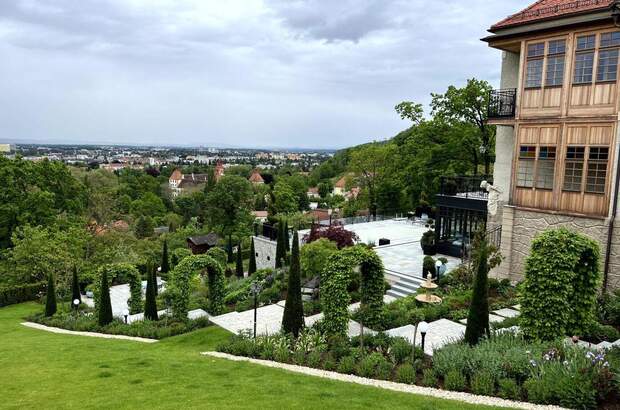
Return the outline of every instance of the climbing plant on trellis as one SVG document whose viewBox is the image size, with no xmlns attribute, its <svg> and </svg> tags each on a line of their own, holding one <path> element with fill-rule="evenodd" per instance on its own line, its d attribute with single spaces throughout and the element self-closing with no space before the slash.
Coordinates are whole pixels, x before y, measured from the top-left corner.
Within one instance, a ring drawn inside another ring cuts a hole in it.
<svg viewBox="0 0 620 410">
<path fill-rule="evenodd" d="M 205 253 L 201 255 L 194 255 L 185 257 L 172 271 L 170 284 L 168 289 L 173 316 L 178 319 L 186 319 L 188 314 L 190 293 L 191 289 L 190 282 L 192 275 L 197 271 L 207 271 L 208 299 L 208 310 L 210 314 L 217 315 L 222 313 L 224 306 L 225 281 L 224 270 L 220 262 Z"/>
<path fill-rule="evenodd" d="M 377 254 L 372 250 L 362 245 L 346 248 L 330 257 L 321 275 L 321 301 L 323 308 L 325 329 L 328 333 L 345 335 L 348 327 L 349 313 L 347 309 L 350 302 L 350 296 L 347 288 L 359 268 L 361 279 L 360 291 L 361 295 L 361 306 L 365 313 L 365 325 L 372 326 L 378 325 L 382 318 L 383 296 L 385 289 L 383 263 Z"/>
<path fill-rule="evenodd" d="M 100 299 L 100 294 L 99 289 L 101 281 L 101 277 L 104 271 L 107 273 L 108 285 L 111 285 L 115 279 L 120 278 L 128 282 L 130 290 L 130 297 L 128 301 L 129 311 L 131 315 L 142 311 L 142 290 L 140 273 L 134 265 L 123 263 L 119 263 L 117 264 L 109 264 L 101 266 L 97 272 L 97 278 L 93 284 L 94 287 L 93 292 L 95 305 L 98 306 Z"/>
<path fill-rule="evenodd" d="M 546 340 L 551 340 L 568 335 L 583 335 L 594 319 L 597 292 L 601 276 L 599 271 L 600 251 L 598 242 L 578 233 L 562 228 L 543 232 L 532 241 L 530 256 L 526 259 L 525 274 L 522 290 L 520 324 L 522 331 L 529 337 Z"/>
</svg>

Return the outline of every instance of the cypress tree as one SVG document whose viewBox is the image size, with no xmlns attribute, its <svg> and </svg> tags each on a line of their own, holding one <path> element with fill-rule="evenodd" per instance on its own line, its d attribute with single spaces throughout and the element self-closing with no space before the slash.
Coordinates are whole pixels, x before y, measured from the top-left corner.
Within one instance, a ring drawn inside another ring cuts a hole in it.
<svg viewBox="0 0 620 410">
<path fill-rule="evenodd" d="M 153 288 L 153 292 L 155 296 L 155 298 L 158 294 L 157 280 L 157 276 L 158 272 L 156 267 L 153 266 L 152 273 L 153 279 L 152 284 Z"/>
<path fill-rule="evenodd" d="M 73 306 L 73 301 L 77 299 L 81 302 L 81 296 L 79 284 L 77 267 L 75 265 L 73 270 L 72 285 L 72 294 L 71 303 Z"/>
<path fill-rule="evenodd" d="M 292 333 L 296 338 L 300 331 L 304 325 L 303 307 L 301 291 L 300 264 L 299 247 L 298 234 L 296 230 L 293 237 L 291 260 L 288 279 L 288 285 L 287 296 L 284 311 L 282 325 L 282 330 L 286 333 Z"/>
<path fill-rule="evenodd" d="M 228 236 L 227 253 L 227 261 L 228 263 L 232 263 L 234 261 L 234 257 L 232 248 L 233 248 L 231 235 Z"/>
<path fill-rule="evenodd" d="M 255 255 L 256 253 L 255 250 L 254 241 L 253 237 L 251 241 L 250 252 L 250 258 L 249 262 L 248 275 L 255 273 L 257 269 L 256 264 L 256 259 Z"/>
<path fill-rule="evenodd" d="M 98 322 L 101 327 L 107 325 L 113 321 L 113 316 L 110 295 L 109 285 L 107 276 L 107 272 L 104 268 L 101 277 L 100 290 L 100 294 L 98 310 Z"/>
<path fill-rule="evenodd" d="M 281 220 L 279 223 L 278 221 L 278 228 L 276 248 L 276 255 L 275 268 L 281 268 L 283 265 L 283 257 L 284 243 L 283 224 Z"/>
<path fill-rule="evenodd" d="M 154 269 L 147 269 L 147 281 L 145 303 L 144 311 L 144 315 L 145 319 L 156 321 L 158 317 L 156 299 L 156 292 L 157 288 L 156 279 L 156 274 Z"/>
<path fill-rule="evenodd" d="M 162 254 L 161 269 L 161 273 L 165 274 L 169 272 L 170 270 L 167 241 L 168 240 L 164 239 Z"/>
<path fill-rule="evenodd" d="M 239 242 L 238 245 L 236 259 L 236 275 L 241 278 L 245 277 L 244 276 L 244 269 L 243 264 L 242 253 L 241 242 Z"/>
<path fill-rule="evenodd" d="M 288 221 L 285 221 L 284 228 L 284 248 L 285 252 L 284 255 L 286 258 L 286 253 L 287 253 L 291 250 L 291 246 L 290 242 L 289 233 Z"/>
<path fill-rule="evenodd" d="M 46 297 L 45 316 L 50 317 L 54 315 L 57 311 L 57 307 L 55 287 L 54 278 L 52 274 L 48 274 L 48 280 Z"/>
<path fill-rule="evenodd" d="M 476 345 L 484 335 L 490 335 L 489 322 L 488 282 L 488 277 L 489 269 L 488 264 L 489 248 L 486 239 L 479 233 L 476 243 L 476 248 L 474 256 L 474 265 L 476 268 L 476 275 L 474 281 L 472 299 L 469 312 L 465 334 L 465 341 L 471 345 Z"/>
</svg>

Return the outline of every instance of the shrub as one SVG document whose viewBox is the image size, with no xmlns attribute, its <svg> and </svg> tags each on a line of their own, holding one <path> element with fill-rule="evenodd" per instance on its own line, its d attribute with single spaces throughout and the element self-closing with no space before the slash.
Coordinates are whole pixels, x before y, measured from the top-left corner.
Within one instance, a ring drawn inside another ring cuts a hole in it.
<svg viewBox="0 0 620 410">
<path fill-rule="evenodd" d="M 438 382 L 437 377 L 434 370 L 432 368 L 428 368 L 423 370 L 421 383 L 423 386 L 430 387 L 437 387 Z"/>
<path fill-rule="evenodd" d="M 495 380 L 489 372 L 485 371 L 481 371 L 474 374 L 471 380 L 471 389 L 474 394 L 492 396 L 495 390 Z"/>
<path fill-rule="evenodd" d="M 466 384 L 466 379 L 464 375 L 460 371 L 456 370 L 451 370 L 444 376 L 444 386 L 447 390 L 460 391 L 465 390 Z"/>
<path fill-rule="evenodd" d="M 336 334 L 329 336 L 328 341 L 329 350 L 335 360 L 339 360 L 344 357 L 349 355 L 351 348 L 350 343 L 348 338 L 340 334 Z"/>
<path fill-rule="evenodd" d="M 254 242 L 254 238 L 252 238 L 251 241 L 250 251 L 250 255 L 248 271 L 248 275 L 251 275 L 257 271 L 256 260 L 256 254 Z"/>
<path fill-rule="evenodd" d="M 57 309 L 56 297 L 55 282 L 53 275 L 49 273 L 48 277 L 48 281 L 46 293 L 46 297 L 45 314 L 47 317 L 51 317 L 56 313 Z"/>
<path fill-rule="evenodd" d="M 340 373 L 349 374 L 353 374 L 355 371 L 356 365 L 356 361 L 354 356 L 349 355 L 341 358 L 338 365 L 337 370 Z"/>
<path fill-rule="evenodd" d="M 243 256 L 242 257 L 241 241 L 239 241 L 238 244 L 236 256 L 236 266 L 235 270 L 237 277 L 243 278 L 244 277 Z"/>
<path fill-rule="evenodd" d="M 274 357 L 276 361 L 283 363 L 288 363 L 290 359 L 290 352 L 288 348 L 289 347 L 282 346 L 278 346 L 275 350 Z"/>
<path fill-rule="evenodd" d="M 553 388 L 546 383 L 538 379 L 527 379 L 523 385 L 524 389 L 527 394 L 528 401 L 539 404 L 548 404 L 552 402 L 553 398 Z"/>
<path fill-rule="evenodd" d="M 520 391 L 519 387 L 517 383 L 514 379 L 508 378 L 502 378 L 504 379 L 499 379 L 498 384 L 498 396 L 505 399 L 514 400 L 518 400 L 520 397 Z"/>
<path fill-rule="evenodd" d="M 293 352 L 293 359 L 294 363 L 298 365 L 303 366 L 306 364 L 306 352 L 301 350 L 299 350 Z"/>
<path fill-rule="evenodd" d="M 73 301 L 77 299 L 81 304 L 81 294 L 79 284 L 77 268 L 75 265 L 73 269 L 72 282 L 72 293 L 71 302 L 73 305 Z"/>
<path fill-rule="evenodd" d="M 486 240 L 481 234 L 477 234 L 474 246 L 474 266 L 476 266 L 476 275 L 474 281 L 474 288 L 464 338 L 470 345 L 477 345 L 481 338 L 490 334 L 489 321 L 488 281 L 488 274 L 489 270 L 488 259 L 490 250 Z"/>
<path fill-rule="evenodd" d="M 412 354 L 413 348 L 408 341 L 401 337 L 393 339 L 390 351 L 395 363 L 400 364 L 404 362 L 409 358 L 410 358 Z"/>
<path fill-rule="evenodd" d="M 585 334 L 583 335 L 583 339 L 596 344 L 605 341 L 613 342 L 620 339 L 620 333 L 617 329 L 610 325 L 604 325 L 597 322 L 593 322 L 587 330 Z"/>
<path fill-rule="evenodd" d="M 331 353 L 328 353 L 325 357 L 323 364 L 323 369 L 329 371 L 333 371 L 337 369 L 338 365 L 337 361 Z"/>
<path fill-rule="evenodd" d="M 396 376 L 396 380 L 400 383 L 410 384 L 414 384 L 416 379 L 416 372 L 413 366 L 408 363 L 400 365 L 397 369 Z"/>
<path fill-rule="evenodd" d="M 341 249 L 352 246 L 360 239 L 354 232 L 346 230 L 342 224 L 338 222 L 334 222 L 329 227 L 320 227 L 316 224 L 313 224 L 310 232 L 303 237 L 303 241 L 306 243 L 310 243 L 322 238 L 335 242 L 338 248 Z"/>
<path fill-rule="evenodd" d="M 306 360 L 306 364 L 310 367 L 317 368 L 320 366 L 322 357 L 320 352 L 315 350 L 315 351 L 310 352 L 307 356 Z"/>
<path fill-rule="evenodd" d="M 299 243 L 297 230 L 293 237 L 293 242 L 288 282 L 287 295 L 282 322 L 282 330 L 286 333 L 292 333 L 296 338 L 300 331 L 304 327 L 303 306 L 301 291 L 300 267 L 299 256 Z"/>
<path fill-rule="evenodd" d="M 376 367 L 380 358 L 384 358 L 381 354 L 377 353 L 373 353 L 368 355 L 367 355 L 361 359 L 357 366 L 356 370 L 356 374 L 361 377 L 365 377 L 369 378 L 374 376 Z"/>
<path fill-rule="evenodd" d="M 162 251 L 162 258 L 161 262 L 160 271 L 163 275 L 165 275 L 170 271 L 170 267 L 168 251 L 168 246 L 167 241 L 168 240 L 164 239 Z"/>
<path fill-rule="evenodd" d="M 46 282 L 36 282 L 38 283 L 4 287 L 0 284 L 0 307 L 2 307 L 10 305 L 38 299 L 40 294 L 46 286 Z"/>
<path fill-rule="evenodd" d="M 156 272 L 153 266 L 149 266 L 147 269 L 147 279 L 145 300 L 144 311 L 144 317 L 149 320 L 158 320 L 157 304 L 156 297 L 156 291 L 157 287 L 156 280 Z"/>
<path fill-rule="evenodd" d="M 112 322 L 113 318 L 112 308 L 111 304 L 109 288 L 109 284 L 107 274 L 107 269 L 102 269 L 101 280 L 99 291 L 99 305 L 97 306 L 98 312 L 98 321 L 100 326 L 104 326 Z"/>
<path fill-rule="evenodd" d="M 375 368 L 374 377 L 381 380 L 386 380 L 391 379 L 393 368 L 393 366 L 391 362 L 387 360 L 384 356 L 379 354 L 380 357 L 377 358 L 377 362 Z"/>
</svg>

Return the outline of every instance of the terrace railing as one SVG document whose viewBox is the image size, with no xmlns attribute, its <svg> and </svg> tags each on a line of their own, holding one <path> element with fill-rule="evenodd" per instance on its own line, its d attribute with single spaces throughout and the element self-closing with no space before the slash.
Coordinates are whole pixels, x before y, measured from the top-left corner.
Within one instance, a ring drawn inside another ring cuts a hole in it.
<svg viewBox="0 0 620 410">
<path fill-rule="evenodd" d="M 457 197 L 467 199 L 479 199 L 484 200 L 488 199 L 488 192 L 485 188 L 481 187 L 481 182 L 486 181 L 492 184 L 492 178 L 488 176 L 457 176 L 453 177 L 441 177 L 439 195 Z"/>
<path fill-rule="evenodd" d="M 516 109 L 516 101 L 517 89 L 502 89 L 500 90 L 491 90 L 489 94 L 487 112 L 488 119 L 505 119 L 514 118 Z"/>
</svg>

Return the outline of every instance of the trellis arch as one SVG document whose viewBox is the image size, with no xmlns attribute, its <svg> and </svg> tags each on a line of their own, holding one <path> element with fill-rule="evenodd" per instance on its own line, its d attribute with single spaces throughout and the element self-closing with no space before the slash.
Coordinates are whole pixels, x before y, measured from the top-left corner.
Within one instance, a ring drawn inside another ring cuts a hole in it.
<svg viewBox="0 0 620 410">
<path fill-rule="evenodd" d="M 130 290 L 130 297 L 128 301 L 130 315 L 141 312 L 143 307 L 142 302 L 142 290 L 140 273 L 135 266 L 125 263 L 117 263 L 113 264 L 102 265 L 97 272 L 97 280 L 94 281 L 93 290 L 95 305 L 98 306 L 100 301 L 100 291 L 101 277 L 104 271 L 106 272 L 109 286 L 110 286 L 116 277 L 123 276 L 127 278 Z"/>
<path fill-rule="evenodd" d="M 209 255 L 203 254 L 199 255 L 186 256 L 173 270 L 171 274 L 171 281 L 169 289 L 173 314 L 177 319 L 186 319 L 189 307 L 190 285 L 190 280 L 194 272 L 207 270 L 207 281 L 209 296 L 209 301 L 208 310 L 210 314 L 217 315 L 222 313 L 224 305 L 225 278 L 224 274 L 224 270 L 221 264 Z"/>
<path fill-rule="evenodd" d="M 358 245 L 353 247 L 346 248 L 330 257 L 321 276 L 321 301 L 323 308 L 325 329 L 328 333 L 346 335 L 348 325 L 349 315 L 347 308 L 350 302 L 350 297 L 347 288 L 353 277 L 356 267 L 360 266 L 361 280 L 360 289 L 361 293 L 361 305 L 365 312 L 366 325 L 371 326 L 377 325 L 381 319 L 385 287 L 384 282 L 384 270 L 382 261 L 374 251 L 363 245 Z"/>
</svg>

